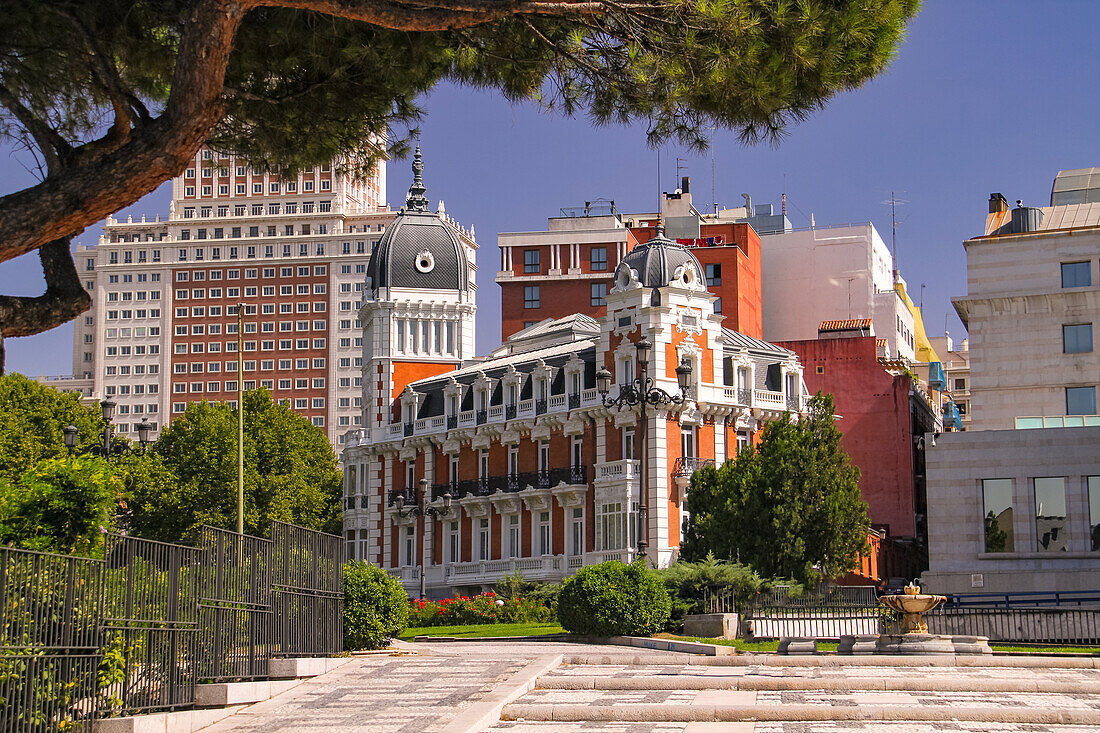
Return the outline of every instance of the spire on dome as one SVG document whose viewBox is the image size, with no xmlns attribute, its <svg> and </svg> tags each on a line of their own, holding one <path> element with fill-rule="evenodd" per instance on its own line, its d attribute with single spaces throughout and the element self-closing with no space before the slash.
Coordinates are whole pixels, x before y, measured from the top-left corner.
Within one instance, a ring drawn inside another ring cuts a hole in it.
<svg viewBox="0 0 1100 733">
<path fill-rule="evenodd" d="M 406 202 L 407 208 L 414 211 L 425 212 L 429 212 L 429 201 L 425 195 L 426 189 L 423 183 L 422 175 L 424 167 L 421 153 L 420 144 L 418 143 L 416 149 L 412 166 L 414 177 L 413 183 L 410 187 Z"/>
</svg>

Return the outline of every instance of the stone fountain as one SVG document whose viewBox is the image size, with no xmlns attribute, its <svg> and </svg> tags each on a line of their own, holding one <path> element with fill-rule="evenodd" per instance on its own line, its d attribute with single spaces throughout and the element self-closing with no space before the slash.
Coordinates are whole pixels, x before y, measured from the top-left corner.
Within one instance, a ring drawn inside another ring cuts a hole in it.
<svg viewBox="0 0 1100 733">
<path fill-rule="evenodd" d="M 900 633 L 888 633 L 880 635 L 877 644 L 877 652 L 882 654 L 922 655 L 939 654 L 955 654 L 955 647 L 951 636 L 929 634 L 922 615 L 946 601 L 946 597 L 941 595 L 922 594 L 919 585 L 914 581 L 905 587 L 903 594 L 883 595 L 880 600 L 887 607 L 902 614 Z"/>
</svg>

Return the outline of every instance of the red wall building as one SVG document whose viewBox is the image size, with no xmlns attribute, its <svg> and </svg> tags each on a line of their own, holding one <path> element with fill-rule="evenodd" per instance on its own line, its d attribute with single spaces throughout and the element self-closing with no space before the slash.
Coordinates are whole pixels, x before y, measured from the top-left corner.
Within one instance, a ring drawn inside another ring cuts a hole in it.
<svg viewBox="0 0 1100 733">
<path fill-rule="evenodd" d="M 924 496 L 923 444 L 917 442 L 933 418 L 931 409 L 914 390 L 909 374 L 889 369 L 878 359 L 875 336 L 780 342 L 776 343 L 796 352 L 804 367 L 804 379 L 809 393 L 833 394 L 839 429 L 843 432 L 842 445 L 861 472 L 860 485 L 873 527 L 884 531 L 888 537 L 919 537 L 923 534 Z"/>
<path fill-rule="evenodd" d="M 648 242 L 656 233 L 654 214 L 637 217 L 621 215 L 551 219 L 548 231 L 501 235 L 499 242 L 502 251 L 501 268 L 496 279 L 502 290 L 502 340 L 537 322 L 582 312 L 597 319 L 605 314 L 604 298 L 612 286 L 615 269 L 622 258 L 641 242 Z M 708 290 L 721 299 L 714 305 L 726 318 L 724 326 L 756 338 L 762 338 L 762 262 L 760 238 L 749 223 L 720 222 L 708 223 L 703 218 L 699 225 L 700 237 L 675 240 L 691 249 L 705 269 Z"/>
</svg>

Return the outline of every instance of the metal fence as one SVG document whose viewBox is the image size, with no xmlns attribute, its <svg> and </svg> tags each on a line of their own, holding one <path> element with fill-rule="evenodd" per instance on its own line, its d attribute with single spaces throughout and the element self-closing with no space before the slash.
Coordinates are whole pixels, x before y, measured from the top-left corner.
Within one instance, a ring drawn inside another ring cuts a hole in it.
<svg viewBox="0 0 1100 733">
<path fill-rule="evenodd" d="M 881 632 L 884 611 L 879 607 L 876 590 L 873 586 L 840 586 L 824 585 L 796 596 L 792 594 L 790 588 L 781 587 L 755 597 L 742 608 L 743 618 L 750 626 L 754 638 L 798 638 L 837 639 L 844 635 L 873 635 Z"/>
<path fill-rule="evenodd" d="M 1071 607 L 984 607 L 972 605 L 946 605 L 922 615 L 931 634 L 986 636 L 992 642 L 1009 642 L 1031 644 L 1087 645 L 1100 643 L 1100 609 Z"/>
<path fill-rule="evenodd" d="M 90 731 L 90 722 L 98 718 L 192 707 L 197 683 L 205 681 L 258 679 L 267 675 L 269 661 L 274 657 L 334 654 L 342 649 L 342 538 L 283 523 L 272 523 L 272 539 L 244 536 L 211 527 L 202 528 L 200 548 L 117 535 L 106 535 L 103 559 L 72 557 L 5 548 L 0 549 L 0 732 Z"/>
<path fill-rule="evenodd" d="M 96 713 L 97 673 L 101 658 L 100 642 L 103 611 L 102 561 L 3 548 L 0 555 L 0 730 L 15 733 L 28 733 L 58 729 L 57 721 L 71 721 L 68 730 L 87 731 Z"/>
</svg>

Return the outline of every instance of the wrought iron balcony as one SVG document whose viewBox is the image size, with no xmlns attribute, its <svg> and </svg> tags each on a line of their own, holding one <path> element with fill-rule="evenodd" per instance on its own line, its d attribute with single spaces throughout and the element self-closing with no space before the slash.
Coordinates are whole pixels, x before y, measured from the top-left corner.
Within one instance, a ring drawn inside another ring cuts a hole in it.
<svg viewBox="0 0 1100 733">
<path fill-rule="evenodd" d="M 547 411 L 548 401 L 544 399 L 542 400 L 535 400 L 535 413 L 538 415 L 545 414 Z"/>
<path fill-rule="evenodd" d="M 452 430 L 457 428 L 458 424 L 458 415 L 453 415 L 448 417 L 447 416 L 446 424 L 447 430 Z"/>
<path fill-rule="evenodd" d="M 477 425 L 481 425 L 487 422 L 487 410 L 476 411 L 476 416 L 475 421 Z"/>
<path fill-rule="evenodd" d="M 581 394 L 570 394 L 568 397 L 568 409 L 576 409 L 580 407 L 581 401 Z"/>
<path fill-rule="evenodd" d="M 389 492 L 388 499 L 388 505 L 394 505 L 398 497 L 401 497 L 405 504 L 412 504 L 416 502 L 415 492 L 413 491 L 402 489 L 394 489 Z"/>
<path fill-rule="evenodd" d="M 714 466 L 716 462 L 712 459 L 704 459 L 696 457 L 688 456 L 675 459 L 673 470 L 673 475 L 681 477 L 689 477 L 695 472 L 707 466 Z"/>
<path fill-rule="evenodd" d="M 786 401 L 788 410 L 794 412 L 800 412 L 802 405 L 802 401 L 800 396 L 796 395 L 794 396 L 787 396 Z"/>
<path fill-rule="evenodd" d="M 458 481 L 438 484 L 433 484 L 431 488 L 431 501 L 434 501 L 442 499 L 443 495 L 447 493 L 451 494 L 453 498 L 458 496 Z"/>
<path fill-rule="evenodd" d="M 403 433 L 405 437 L 413 436 L 413 431 L 414 427 L 413 423 L 409 422 L 404 424 L 403 429 Z"/>
<path fill-rule="evenodd" d="M 737 391 L 737 399 L 739 405 L 752 405 L 752 388 L 739 388 Z"/>
<path fill-rule="evenodd" d="M 510 420 L 515 418 L 517 414 L 517 406 L 514 404 L 510 404 L 505 407 L 505 419 Z"/>
</svg>

